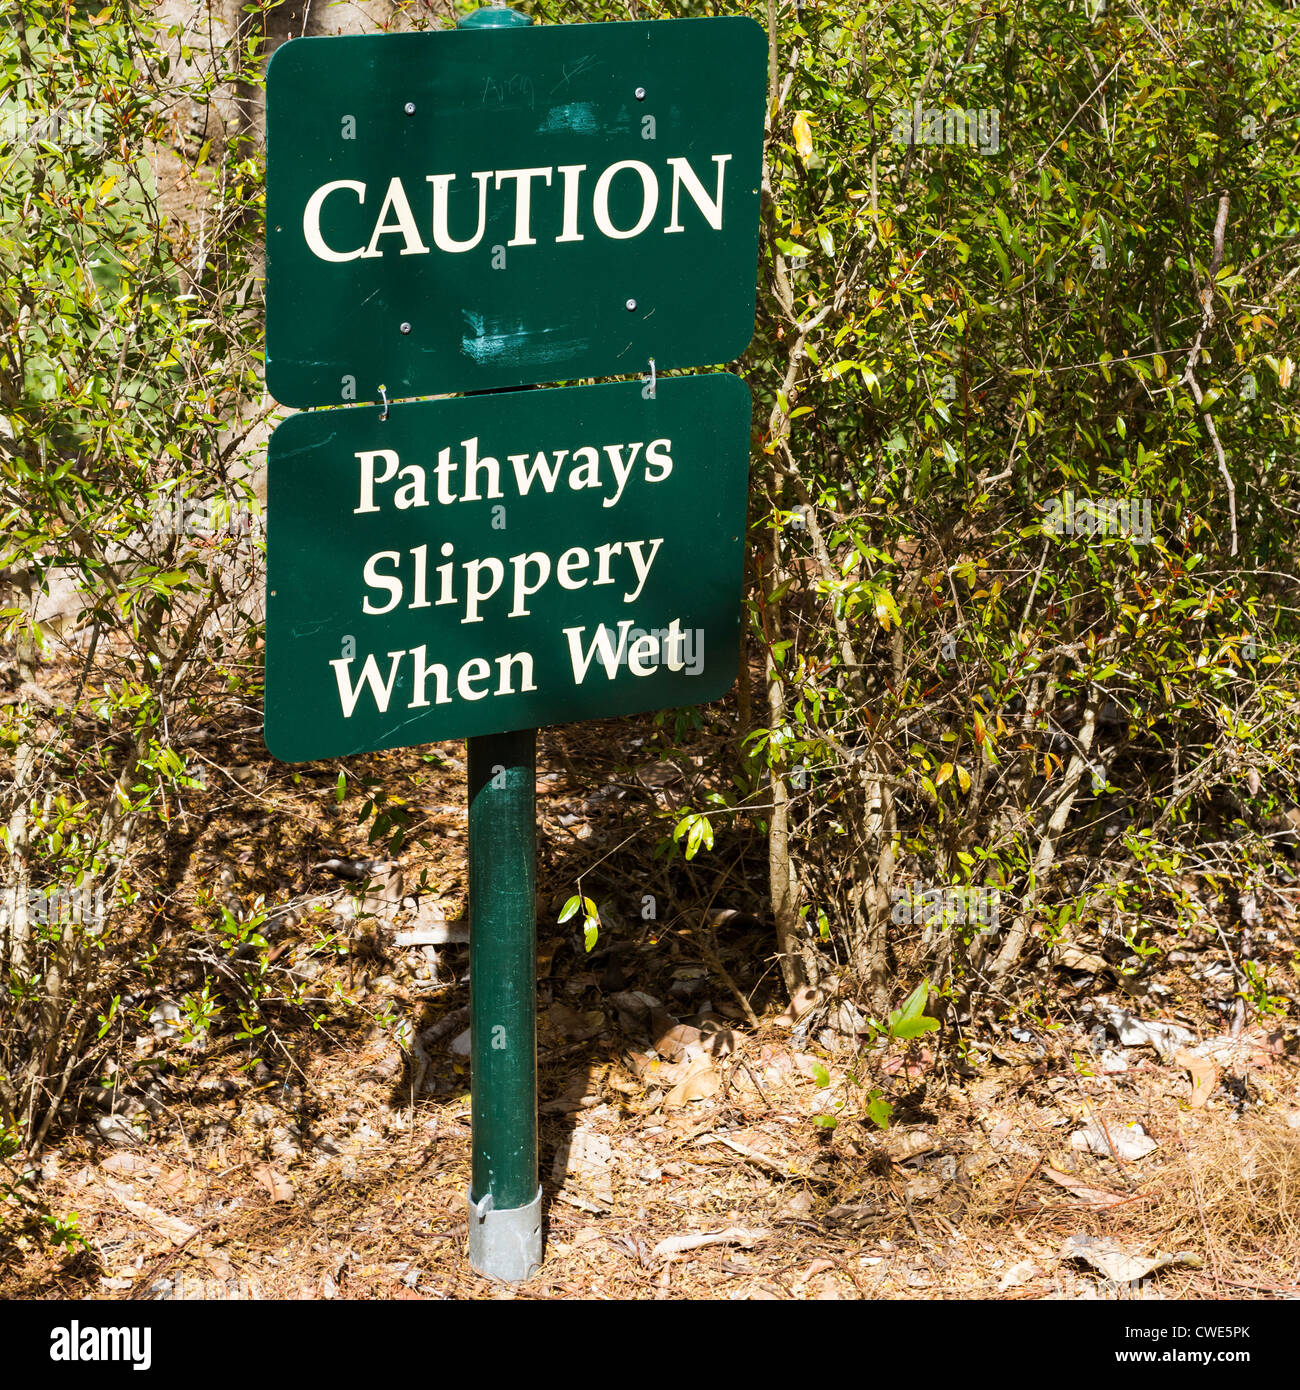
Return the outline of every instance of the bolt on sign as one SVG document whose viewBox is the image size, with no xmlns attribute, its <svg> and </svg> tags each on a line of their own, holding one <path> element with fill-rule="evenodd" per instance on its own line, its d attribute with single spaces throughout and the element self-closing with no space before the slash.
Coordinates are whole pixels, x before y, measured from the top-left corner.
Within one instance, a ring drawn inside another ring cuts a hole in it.
<svg viewBox="0 0 1300 1390">
<path fill-rule="evenodd" d="M 288 418 L 270 438 L 265 736 L 274 756 L 292 762 L 705 702 L 723 695 L 736 677 L 751 400 L 747 384 L 729 373 L 661 379 L 651 399 L 636 382 L 412 403 L 394 407 L 385 421 L 375 407 L 307 412 Z"/>
<path fill-rule="evenodd" d="M 659 369 L 725 363 L 744 352 L 754 324 L 767 39 L 759 25 L 743 16 L 301 39 L 280 47 L 268 69 L 267 385 L 279 402 L 299 408 L 636 373 L 653 357 Z"/>
</svg>

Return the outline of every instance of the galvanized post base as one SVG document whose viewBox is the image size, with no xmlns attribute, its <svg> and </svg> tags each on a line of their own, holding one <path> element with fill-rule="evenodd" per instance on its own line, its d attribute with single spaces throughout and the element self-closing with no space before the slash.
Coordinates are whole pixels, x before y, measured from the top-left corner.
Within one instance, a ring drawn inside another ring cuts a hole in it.
<svg viewBox="0 0 1300 1390">
<path fill-rule="evenodd" d="M 542 1191 L 539 1185 L 535 1199 L 526 1206 L 496 1210 L 490 1193 L 478 1203 L 469 1193 L 469 1255 L 471 1266 L 478 1272 L 503 1281 L 516 1282 L 530 1278 L 541 1265 L 543 1248 L 541 1226 Z"/>
</svg>

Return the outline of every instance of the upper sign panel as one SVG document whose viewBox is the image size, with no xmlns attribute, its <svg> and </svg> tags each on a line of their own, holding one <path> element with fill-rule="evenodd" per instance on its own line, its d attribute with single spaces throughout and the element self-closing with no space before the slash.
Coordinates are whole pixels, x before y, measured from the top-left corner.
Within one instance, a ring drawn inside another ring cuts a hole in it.
<svg viewBox="0 0 1300 1390">
<path fill-rule="evenodd" d="M 301 39 L 277 49 L 268 71 L 267 385 L 279 402 L 300 407 L 379 400 L 381 384 L 390 399 L 640 372 L 652 356 L 659 368 L 723 363 L 741 355 L 753 331 L 766 69 L 766 35 L 749 18 L 721 18 Z"/>
</svg>

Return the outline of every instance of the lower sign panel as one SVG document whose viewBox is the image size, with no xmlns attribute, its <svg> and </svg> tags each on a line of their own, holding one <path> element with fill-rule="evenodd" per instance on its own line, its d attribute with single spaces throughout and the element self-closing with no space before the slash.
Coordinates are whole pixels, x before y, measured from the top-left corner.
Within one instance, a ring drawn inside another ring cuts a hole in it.
<svg viewBox="0 0 1300 1390">
<path fill-rule="evenodd" d="M 269 465 L 265 738 L 274 757 L 294 762 L 709 701 L 728 691 L 737 672 L 751 401 L 746 383 L 729 373 L 661 379 L 651 400 L 638 383 L 527 391 L 392 406 L 385 420 L 374 407 L 318 411 L 288 418 L 271 436 Z"/>
</svg>

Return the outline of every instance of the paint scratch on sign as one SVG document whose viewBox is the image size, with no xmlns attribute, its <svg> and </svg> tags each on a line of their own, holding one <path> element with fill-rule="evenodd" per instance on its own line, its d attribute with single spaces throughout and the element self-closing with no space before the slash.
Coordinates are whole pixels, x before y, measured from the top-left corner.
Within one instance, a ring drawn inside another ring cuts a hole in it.
<svg viewBox="0 0 1300 1390">
<path fill-rule="evenodd" d="M 386 740 L 398 737 L 407 726 L 427 718 L 425 710 L 421 709 L 415 714 L 402 719 L 393 724 L 384 725 L 381 736 Z M 355 751 L 366 751 L 363 747 Z"/>
<path fill-rule="evenodd" d="M 291 625 L 290 630 L 290 636 L 295 639 L 309 637 L 325 630 L 334 619 L 333 614 L 329 617 L 301 624 Z"/>
<path fill-rule="evenodd" d="M 528 328 L 518 321 L 509 326 L 501 323 L 487 324 L 483 315 L 461 311 L 472 332 L 462 336 L 461 351 L 480 364 L 500 359 L 511 360 L 524 364 L 543 364 L 563 361 L 568 355 L 587 348 L 589 339 L 572 337 L 569 324 L 541 331 Z"/>
<path fill-rule="evenodd" d="M 563 74 L 560 81 L 551 89 L 552 93 L 569 84 L 573 78 L 590 71 L 599 62 L 594 55 L 584 55 L 576 59 L 565 63 L 562 70 Z"/>
<path fill-rule="evenodd" d="M 545 120 L 537 129 L 537 133 L 544 134 L 571 132 L 589 134 L 597 132 L 600 128 L 595 107 L 592 103 L 580 102 L 557 106 L 551 109 Z"/>
<path fill-rule="evenodd" d="M 278 456 L 285 459 L 291 458 L 303 453 L 310 453 L 315 450 L 327 447 L 336 437 L 336 431 L 323 440 L 312 440 L 299 448 L 285 451 Z"/>
</svg>

